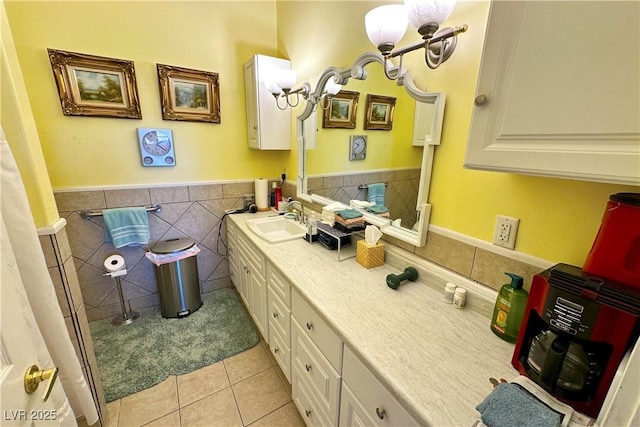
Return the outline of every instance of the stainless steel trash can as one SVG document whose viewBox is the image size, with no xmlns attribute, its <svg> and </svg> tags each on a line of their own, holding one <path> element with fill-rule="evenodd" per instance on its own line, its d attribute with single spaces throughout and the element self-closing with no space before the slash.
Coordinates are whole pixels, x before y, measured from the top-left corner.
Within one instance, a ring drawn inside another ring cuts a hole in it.
<svg viewBox="0 0 640 427">
<path fill-rule="evenodd" d="M 162 317 L 169 318 L 185 317 L 196 311 L 202 306 L 196 256 L 192 255 L 187 257 L 155 266 L 154 271 L 158 287 Z M 190 238 L 175 238 L 157 242 L 151 249 L 151 253 L 160 255 L 173 254 L 179 259 L 180 253 L 193 247 L 196 243 Z"/>
</svg>

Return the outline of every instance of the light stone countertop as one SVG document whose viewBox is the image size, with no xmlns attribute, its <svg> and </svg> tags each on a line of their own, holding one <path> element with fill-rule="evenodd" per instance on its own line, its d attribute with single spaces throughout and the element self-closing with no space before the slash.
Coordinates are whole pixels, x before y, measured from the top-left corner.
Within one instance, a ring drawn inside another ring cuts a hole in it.
<svg viewBox="0 0 640 427">
<path fill-rule="evenodd" d="M 238 227 L 292 283 L 295 290 L 303 296 L 382 383 L 420 424 L 434 426 L 470 426 L 480 417 L 475 408 L 493 389 L 488 377 L 511 379 L 519 374 L 509 363 L 515 346 L 500 339 L 490 331 L 489 323 L 496 292 L 441 268 L 399 248 L 386 246 L 385 251 L 385 265 L 367 270 L 353 258 L 339 262 L 336 251 L 327 250 L 319 243 L 310 244 L 302 239 L 273 244 L 263 240 L 246 227 L 246 220 L 271 214 L 234 214 L 229 217 Z M 467 290 L 467 305 L 463 310 L 443 302 L 442 295 L 446 281 L 453 281 Z M 407 265 L 417 268 L 420 275 L 417 282 L 404 281 L 396 291 L 386 286 L 386 275 L 401 273 Z M 355 239 L 350 250 L 354 253 Z"/>
</svg>

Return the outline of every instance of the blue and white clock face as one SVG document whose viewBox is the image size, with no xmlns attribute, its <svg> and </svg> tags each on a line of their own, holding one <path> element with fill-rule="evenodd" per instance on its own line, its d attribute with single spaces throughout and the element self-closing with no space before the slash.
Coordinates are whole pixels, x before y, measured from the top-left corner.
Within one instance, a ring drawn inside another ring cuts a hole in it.
<svg viewBox="0 0 640 427">
<path fill-rule="evenodd" d="M 142 161 L 143 166 L 175 166 L 175 159 L 172 132 L 168 129 L 160 129 L 138 128 L 138 134 L 140 146 Z"/>
</svg>

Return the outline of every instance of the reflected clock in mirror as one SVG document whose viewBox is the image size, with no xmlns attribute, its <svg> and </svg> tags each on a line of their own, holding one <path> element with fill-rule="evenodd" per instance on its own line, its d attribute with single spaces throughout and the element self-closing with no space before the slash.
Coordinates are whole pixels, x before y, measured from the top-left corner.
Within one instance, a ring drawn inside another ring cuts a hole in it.
<svg viewBox="0 0 640 427">
<path fill-rule="evenodd" d="M 138 137 L 139 141 L 142 165 L 147 167 L 160 166 L 175 166 L 174 144 L 171 129 L 142 128 L 138 128 Z"/>
<path fill-rule="evenodd" d="M 366 157 L 367 139 L 367 135 L 351 135 L 350 138 L 350 143 L 349 160 L 364 160 Z"/>
</svg>

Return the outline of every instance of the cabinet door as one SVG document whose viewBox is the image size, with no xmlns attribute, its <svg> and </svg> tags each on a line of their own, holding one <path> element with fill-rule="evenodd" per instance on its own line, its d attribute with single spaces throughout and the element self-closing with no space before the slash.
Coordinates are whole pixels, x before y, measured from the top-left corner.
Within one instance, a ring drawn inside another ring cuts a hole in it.
<svg viewBox="0 0 640 427">
<path fill-rule="evenodd" d="M 348 386 L 343 381 L 341 395 L 339 427 L 356 427 L 375 426 L 376 424 L 374 420 L 369 415 L 365 409 Z"/>
<path fill-rule="evenodd" d="M 268 329 L 267 306 L 267 287 L 266 280 L 263 278 L 256 272 L 250 269 L 248 283 L 250 298 L 250 309 L 256 325 L 263 337 L 268 343 Z"/>
<path fill-rule="evenodd" d="M 593 181 L 640 185 L 640 178 L 640 45 L 638 38 L 640 11 L 637 2 L 613 1 L 495 1 L 491 6 L 464 167 L 538 175 L 565 177 Z"/>
</svg>

